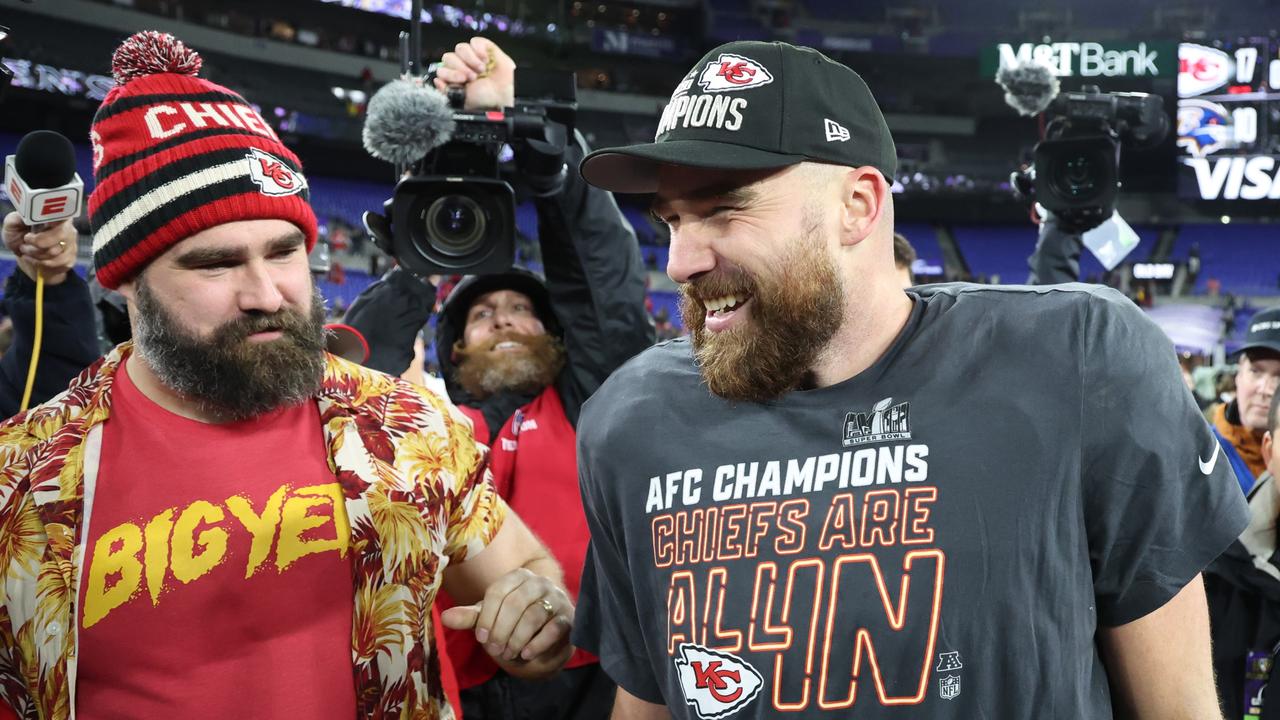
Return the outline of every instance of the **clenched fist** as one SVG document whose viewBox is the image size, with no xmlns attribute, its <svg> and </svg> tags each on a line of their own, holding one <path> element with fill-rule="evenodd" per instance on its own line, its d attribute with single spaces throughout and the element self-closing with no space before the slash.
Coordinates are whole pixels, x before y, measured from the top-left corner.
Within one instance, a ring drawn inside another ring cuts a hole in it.
<svg viewBox="0 0 1280 720">
<path fill-rule="evenodd" d="M 514 106 L 515 74 L 516 63 L 493 42 L 483 37 L 475 37 L 470 42 L 457 44 L 454 51 L 445 53 L 441 59 L 434 84 L 438 91 L 445 92 L 450 85 L 462 86 L 465 90 L 464 110 L 487 110 Z"/>
</svg>

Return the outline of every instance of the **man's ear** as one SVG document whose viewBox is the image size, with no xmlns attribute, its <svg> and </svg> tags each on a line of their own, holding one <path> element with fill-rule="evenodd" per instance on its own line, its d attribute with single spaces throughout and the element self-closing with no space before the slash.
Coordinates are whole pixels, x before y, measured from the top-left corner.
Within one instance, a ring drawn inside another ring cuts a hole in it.
<svg viewBox="0 0 1280 720">
<path fill-rule="evenodd" d="M 117 287 L 116 291 L 126 298 L 131 304 L 136 302 L 137 281 L 135 277 L 122 283 Z"/>
<path fill-rule="evenodd" d="M 848 246 L 856 245 L 869 237 L 880 222 L 881 217 L 886 211 L 890 190 L 888 183 L 878 170 L 870 167 L 850 168 L 840 176 L 841 212 L 841 244 Z"/>
</svg>

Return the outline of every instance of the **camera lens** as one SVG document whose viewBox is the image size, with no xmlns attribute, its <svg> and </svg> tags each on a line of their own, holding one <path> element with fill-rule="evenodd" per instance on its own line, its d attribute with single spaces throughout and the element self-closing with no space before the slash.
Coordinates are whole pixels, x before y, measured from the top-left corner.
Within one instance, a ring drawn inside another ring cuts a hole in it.
<svg viewBox="0 0 1280 720">
<path fill-rule="evenodd" d="M 480 247 L 484 239 L 487 224 L 483 210 L 475 200 L 468 196 L 455 194 L 441 197 L 432 202 L 425 214 L 425 223 L 429 242 L 439 252 L 453 256 L 461 256 L 473 252 Z"/>
<path fill-rule="evenodd" d="M 1078 154 L 1064 157 L 1054 168 L 1051 181 L 1056 191 L 1073 200 L 1085 200 L 1099 193 L 1101 176 L 1106 174 L 1098 164 L 1097 158 L 1090 154 Z"/>
</svg>

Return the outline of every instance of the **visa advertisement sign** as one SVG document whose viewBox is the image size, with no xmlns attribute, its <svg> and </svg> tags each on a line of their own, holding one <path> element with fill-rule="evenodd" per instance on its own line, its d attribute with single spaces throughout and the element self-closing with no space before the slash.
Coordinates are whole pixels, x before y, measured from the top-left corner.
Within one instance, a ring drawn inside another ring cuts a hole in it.
<svg viewBox="0 0 1280 720">
<path fill-rule="evenodd" d="M 1270 201 L 1280 200 L 1280 156 L 1276 152 L 1280 138 L 1280 42 L 1269 37 L 1245 40 L 1181 44 L 1179 49 L 1178 104 L 1176 121 L 1177 143 L 1180 151 L 1179 196 L 1193 200 Z"/>
</svg>

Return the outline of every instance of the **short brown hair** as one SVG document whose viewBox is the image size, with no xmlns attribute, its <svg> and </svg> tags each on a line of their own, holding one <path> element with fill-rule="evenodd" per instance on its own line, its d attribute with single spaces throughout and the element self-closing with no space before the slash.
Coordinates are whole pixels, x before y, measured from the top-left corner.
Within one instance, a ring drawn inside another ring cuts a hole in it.
<svg viewBox="0 0 1280 720">
<path fill-rule="evenodd" d="M 902 235 L 895 232 L 893 236 L 893 242 L 895 266 L 899 268 L 907 268 L 909 271 L 917 258 L 917 254 L 908 240 Z"/>
</svg>

